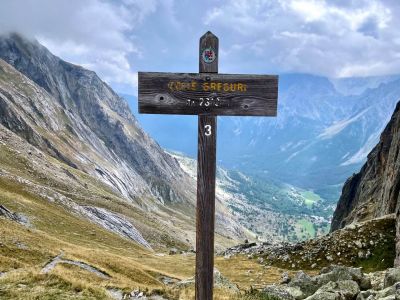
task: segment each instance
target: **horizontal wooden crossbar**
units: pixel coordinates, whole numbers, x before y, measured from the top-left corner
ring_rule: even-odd
[[[277,116],[278,76],[270,75],[217,74],[213,73],[170,73],[148,72],[139,72],[139,113],[158,114],[204,115],[249,116]]]

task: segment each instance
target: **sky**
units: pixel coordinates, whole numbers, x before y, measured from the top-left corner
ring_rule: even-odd
[[[137,71],[198,72],[198,45],[200,36],[209,30],[220,38],[219,73],[281,74],[286,73],[306,73],[331,77],[376,76],[394,74],[400,74],[400,0],[203,0],[109,0],[0,0],[0,33],[15,32],[35,38],[52,52],[65,60],[95,71],[119,93],[137,95]]]

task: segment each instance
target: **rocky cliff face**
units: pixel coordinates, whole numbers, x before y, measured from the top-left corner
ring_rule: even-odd
[[[367,220],[394,213],[400,202],[400,194],[399,196],[400,185],[400,103],[399,103],[390,121],[381,136],[378,144],[368,156],[368,160],[359,173],[355,174],[345,182],[342,194],[333,217],[331,228],[332,232],[351,223]]]
[[[32,41],[15,34],[0,37],[0,131],[4,136],[4,144],[10,152],[19,146],[9,144],[11,140],[25,149],[33,147],[33,152],[40,152],[35,168],[26,174],[18,173],[13,169],[3,173],[9,177],[15,175],[34,181],[44,187],[60,192],[57,185],[69,183],[69,187],[65,186],[59,198],[67,197],[69,207],[77,207],[71,203],[82,200],[82,206],[74,210],[84,217],[90,216],[91,221],[118,233],[125,230],[118,222],[113,222],[118,218],[115,213],[122,214],[146,232],[148,238],[156,238],[155,233],[159,230],[159,236],[167,239],[176,238],[186,244],[194,243],[194,213],[196,194],[196,185],[193,179],[181,169],[176,159],[169,155],[141,129],[124,99],[119,96],[93,72],[66,62],[53,55],[36,41]],[[237,224],[227,210],[220,212],[216,225],[225,233],[225,240],[245,237],[243,228]],[[111,190],[113,197],[97,194],[90,188],[93,181],[101,185],[100,190]],[[104,197],[109,201],[124,202],[123,207],[105,212],[103,208],[110,207]],[[140,214],[144,224],[135,219],[129,210],[135,210]],[[27,160],[33,159],[31,154],[23,152],[20,159]],[[60,174],[58,162],[63,163],[64,174]],[[6,168],[4,163],[0,167],[0,177]],[[42,177],[34,176],[33,172],[40,172]],[[47,155],[57,160],[46,159]],[[14,138],[13,134],[18,135],[20,139]],[[21,151],[14,154],[20,157]],[[93,214],[94,210],[102,214]],[[86,192],[91,190],[90,197]],[[40,158],[40,166],[36,165]],[[89,203],[91,208],[86,210]],[[94,203],[99,207],[92,207]]]
[[[29,41],[17,35],[0,39],[0,57],[45,90],[50,97],[50,101],[43,100],[39,108],[37,101],[29,103],[29,99],[17,99],[9,94],[2,98],[2,123],[11,130],[17,131],[32,143],[72,166],[86,170],[114,187],[127,197],[133,198],[149,191],[161,201],[184,201],[191,197],[184,190],[176,187],[190,184],[182,178],[183,174],[176,161],[168,155],[151,139],[141,130],[131,113],[126,102],[122,99],[93,72],[60,60],[35,41]],[[60,141],[56,141],[57,138],[73,140],[78,140],[91,150],[91,155],[80,151],[74,147],[69,155],[64,148],[69,147]],[[18,118],[20,112],[18,100],[24,100],[24,110],[30,109],[30,122],[24,118]],[[36,125],[45,128],[49,135],[56,134],[46,138],[35,130]],[[99,162],[99,158],[113,163],[106,166]],[[41,120],[42,124],[31,124],[37,120]]]

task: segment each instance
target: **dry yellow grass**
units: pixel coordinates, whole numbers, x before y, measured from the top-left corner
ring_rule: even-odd
[[[194,295],[193,288],[174,290],[167,287],[158,279],[161,275],[179,279],[185,279],[194,275],[194,255],[168,255],[160,256],[118,236],[109,233],[91,224],[80,224],[80,230],[73,226],[74,222],[66,222],[62,224],[69,224],[70,231],[58,236],[36,229],[30,229],[11,221],[0,218],[0,272],[10,272],[0,279],[0,299],[17,299],[17,295],[29,299],[76,299],[108,299],[107,288],[117,288],[128,292],[134,289],[149,290],[164,290],[173,299],[193,299]],[[260,283],[269,283],[278,281],[282,271],[274,268],[265,269],[253,260],[238,256],[227,260],[217,256],[215,264],[222,274],[238,285],[244,291]],[[78,267],[61,264],[57,265],[49,274],[40,274],[41,268],[52,258],[62,251],[64,252],[64,258],[85,262],[111,275],[111,279],[103,279]],[[235,295],[225,290],[215,289],[215,299],[236,299]],[[97,236],[102,236],[101,240],[94,242],[87,240],[85,233],[88,229],[95,232]],[[78,227],[80,219],[76,220]]]
[[[24,185],[0,176],[0,203],[13,211],[28,215],[33,227],[29,228],[0,217],[0,272],[6,272],[5,276],[0,277],[0,299],[110,299],[106,289],[115,288],[128,292],[136,289],[166,293],[170,299],[194,299],[194,287],[181,290],[177,290],[164,285],[159,278],[163,275],[180,280],[194,276],[195,254],[181,255],[169,255],[152,252],[131,241],[110,232],[71,213],[62,206],[44,199],[28,191]],[[274,282],[279,279],[281,269],[265,269],[253,260],[242,257],[234,257],[228,260],[216,256],[216,267],[227,277],[244,291],[258,284]],[[110,275],[111,279],[103,279],[78,267],[59,263],[49,274],[40,274],[41,269],[53,258],[63,252],[63,258],[84,262]],[[225,290],[215,289],[215,299],[237,299],[237,296]],[[130,209],[117,201],[109,201],[114,203],[113,210]],[[23,164],[14,166],[17,170],[11,170],[17,174],[27,167]],[[146,222],[138,212],[131,211],[131,217],[142,218],[142,222]]]

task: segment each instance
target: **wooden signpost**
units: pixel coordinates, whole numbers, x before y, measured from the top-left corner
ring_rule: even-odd
[[[196,300],[212,300],[213,294],[214,236],[215,216],[216,143],[217,123],[217,115],[234,116],[276,116],[277,112],[278,84],[278,76],[268,75],[238,75],[218,74],[218,38],[209,31],[200,38],[199,65],[199,73],[173,73],[139,72],[139,113],[156,114],[167,114],[198,115],[198,160],[197,183],[196,244]]]

